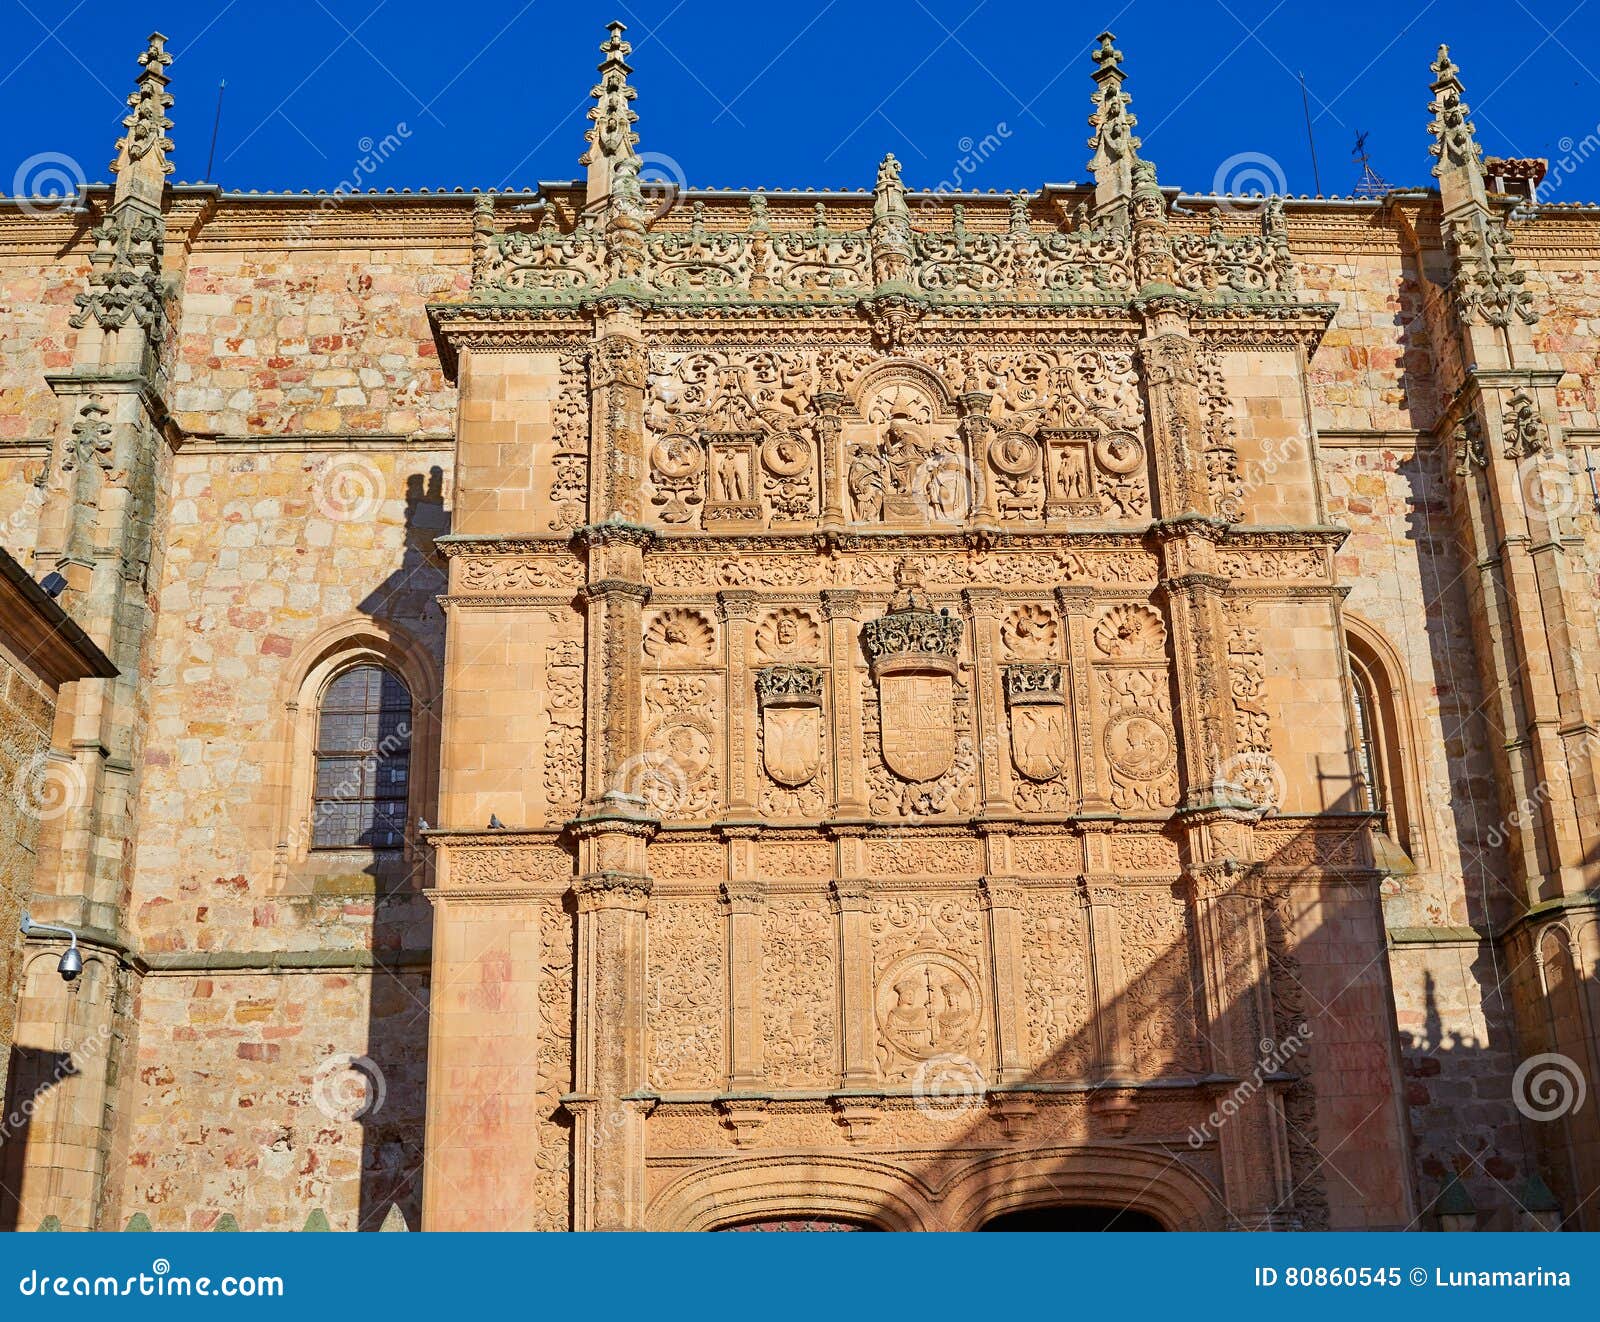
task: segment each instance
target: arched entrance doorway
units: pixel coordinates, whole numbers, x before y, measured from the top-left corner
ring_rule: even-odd
[[[835,1218],[769,1218],[718,1228],[728,1232],[840,1232],[877,1231],[878,1227],[870,1224]]]
[[[1025,1208],[1001,1214],[984,1223],[979,1229],[983,1231],[1015,1232],[1163,1231],[1164,1227],[1152,1216],[1135,1210],[1093,1206],[1058,1206]]]

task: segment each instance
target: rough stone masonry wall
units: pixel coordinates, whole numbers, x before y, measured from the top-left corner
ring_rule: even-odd
[[[1383,886],[1420,1204],[1426,1206],[1452,1171],[1458,1171],[1486,1226],[1512,1228],[1510,1196],[1532,1167],[1511,1094],[1511,1077],[1521,1057],[1513,1022],[1509,951],[1470,932],[1500,928],[1517,907],[1506,873],[1501,805],[1480,711],[1483,700],[1448,498],[1454,457],[1430,442],[1439,407],[1426,334],[1420,328],[1420,286],[1396,232],[1390,253],[1366,243],[1301,256],[1303,285],[1315,295],[1341,307],[1309,371],[1329,521],[1352,529],[1338,559],[1341,578],[1351,589],[1346,612],[1387,639],[1401,671],[1418,737],[1414,744],[1425,851],[1414,871],[1398,870]],[[1536,341],[1566,372],[1560,392],[1565,426],[1578,429],[1595,427],[1595,329],[1600,296],[1592,264],[1568,256],[1528,276],[1542,315]],[[1586,540],[1591,574],[1600,566],[1592,530]],[[1579,501],[1580,524],[1593,524]]]
[[[150,732],[131,920],[135,942],[164,970],[143,979],[136,1101],[127,1136],[131,1170],[122,1217],[143,1209],[158,1228],[203,1228],[228,1211],[246,1228],[299,1226],[310,1207],[323,1207],[335,1229],[373,1228],[394,1200],[414,1229],[419,1223],[431,910],[421,895],[421,854],[398,866],[357,850],[282,863],[277,854],[284,779],[286,705],[296,694],[314,638],[366,616],[402,630],[437,669],[442,665],[444,576],[431,539],[449,530],[454,390],[444,382],[424,311],[466,257],[424,243],[389,247],[208,244],[204,230],[188,262],[171,401],[178,421],[196,439],[174,457],[169,545],[160,589]],[[290,973],[228,972],[230,961],[279,950],[323,966]],[[381,1089],[382,1103],[358,1119],[347,1102],[364,1087]],[[366,971],[368,957],[401,967]]]
[[[0,784],[6,792],[0,794],[0,1098],[7,1098],[6,1085],[16,1023],[16,1007],[21,984],[23,948],[18,925],[33,881],[38,814],[27,810],[32,802],[25,788],[36,783],[31,771],[48,746],[55,699],[4,650],[0,648]],[[4,1142],[11,1105],[0,1116],[0,1143]]]

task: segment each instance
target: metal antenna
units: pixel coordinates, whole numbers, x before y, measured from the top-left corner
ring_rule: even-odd
[[[1322,192],[1318,167],[1305,77],[1303,71],[1299,75],[1306,126],[1316,195],[1321,196]]]
[[[220,81],[212,134],[205,177],[210,182],[219,130],[223,96],[226,85],[225,79]]]

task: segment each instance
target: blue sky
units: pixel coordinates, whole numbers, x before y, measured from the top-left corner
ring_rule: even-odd
[[[912,187],[954,183],[1001,190],[1084,178],[1093,38],[1106,25],[1116,31],[1145,147],[1163,182],[1202,192],[1230,174],[1245,185],[1276,172],[1290,193],[1314,191],[1297,73],[1307,75],[1323,192],[1348,192],[1358,178],[1350,148],[1363,129],[1377,170],[1394,185],[1429,183],[1427,67],[1440,40],[1450,41],[1486,152],[1560,157],[1600,127],[1600,0],[1309,3],[1305,0],[1113,0],[1090,6],[894,0],[774,5],[609,0],[598,5],[529,0],[470,6],[461,0],[178,0],[139,4],[89,0],[0,0],[0,94],[11,109],[0,127],[0,192],[41,152],[78,162],[89,179],[104,179],[145,34],[157,26],[169,36],[178,180],[204,178],[219,80],[228,80],[212,179],[229,188],[331,188],[351,178],[369,142],[403,138],[369,181],[377,187],[513,186],[576,176],[599,41],[608,17],[628,23],[643,151],[671,158],[692,186],[869,187],[883,152],[896,152]],[[1561,188],[1561,200],[1600,199],[1600,151]],[[1241,153],[1270,163],[1228,165]]]

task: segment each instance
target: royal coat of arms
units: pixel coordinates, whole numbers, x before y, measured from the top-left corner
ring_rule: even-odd
[[[913,574],[903,564],[896,574],[897,587],[887,613],[863,626],[863,642],[879,689],[881,750],[884,762],[898,777],[920,783],[937,779],[952,767],[956,752],[954,686],[962,624],[946,610],[930,608]]]

